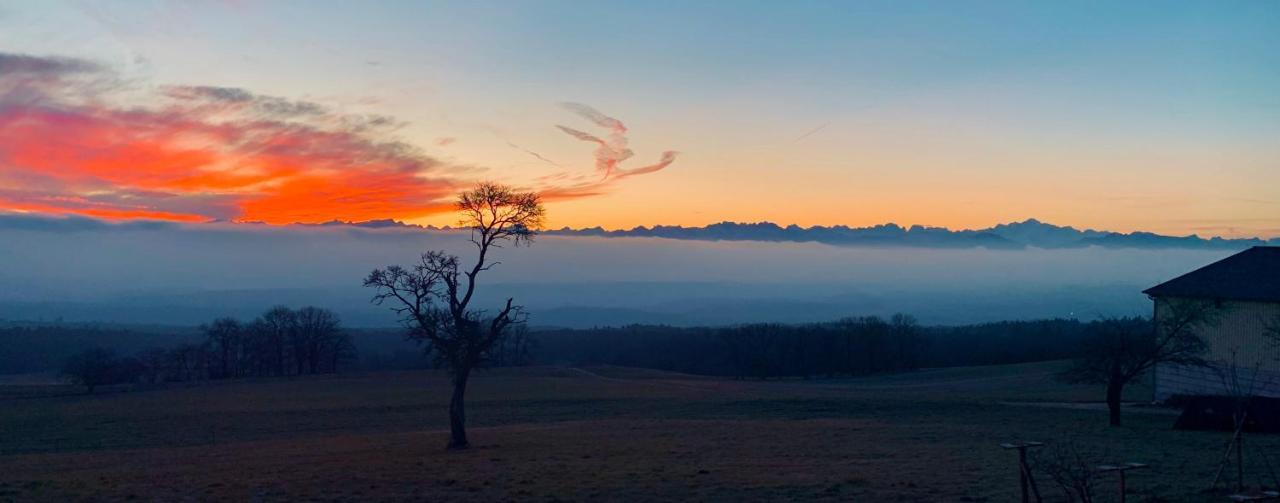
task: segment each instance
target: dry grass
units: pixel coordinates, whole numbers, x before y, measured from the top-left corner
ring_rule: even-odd
[[[1225,434],[1174,432],[1168,415],[1130,414],[1126,428],[1107,428],[1102,411],[1008,405],[1027,399],[1065,402],[1095,399],[1099,389],[1062,385],[1051,378],[1057,364],[1030,365],[929,371],[865,379],[761,382],[722,380],[628,369],[515,369],[481,373],[470,388],[473,450],[445,452],[445,380],[431,372],[380,373],[322,378],[229,383],[112,394],[34,397],[29,392],[0,400],[0,500],[246,499],[267,500],[712,500],[1013,501],[1017,485],[1013,455],[998,448],[1000,442],[1016,439],[1059,441],[1066,438],[1110,452],[1113,461],[1150,461],[1154,469],[1133,475],[1131,486],[1139,498],[1202,502],[1225,440]],[[1256,449],[1280,447],[1274,438],[1250,439]]]

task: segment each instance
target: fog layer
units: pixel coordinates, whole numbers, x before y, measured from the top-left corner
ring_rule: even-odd
[[[721,324],[761,321],[800,322],[907,311],[927,323],[957,323],[1045,317],[1092,317],[1146,313],[1150,306],[1140,290],[1228,255],[1232,251],[1125,249],[1003,250],[840,247],[810,243],[709,242],[657,239],[543,236],[532,247],[504,248],[495,257],[502,263],[484,276],[480,301],[492,304],[508,294],[529,308],[534,325],[577,326],[632,323]],[[359,285],[373,267],[411,263],[425,249],[445,249],[471,257],[466,233],[344,227],[279,227],[207,224],[194,226],[154,225],[0,226],[0,319],[27,320],[106,321],[128,323],[194,324],[221,315],[248,317],[273,304],[314,304],[338,310],[352,326],[383,326],[395,322],[385,309],[369,304],[370,293]]]

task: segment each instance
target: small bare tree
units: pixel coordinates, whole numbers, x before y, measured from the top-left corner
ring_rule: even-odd
[[[465,449],[470,445],[466,436],[464,398],[470,372],[491,359],[512,327],[524,322],[523,309],[508,298],[502,308],[493,314],[470,307],[480,274],[498,264],[490,261],[490,252],[508,242],[516,246],[531,243],[543,223],[545,211],[537,194],[519,192],[497,183],[483,183],[459,197],[455,206],[463,216],[460,224],[471,229],[471,242],[477,247],[477,259],[469,269],[461,269],[459,257],[440,251],[430,251],[421,255],[419,262],[408,269],[395,265],[372,271],[365,279],[364,286],[377,289],[373,301],[378,304],[390,303],[413,339],[420,341],[450,375],[453,388],[449,411],[451,431],[448,449]]]
[[[1109,421],[1112,426],[1121,426],[1121,402],[1124,386],[1144,375],[1159,363],[1169,363],[1200,366],[1206,364],[1200,356],[1206,349],[1206,344],[1197,333],[1201,327],[1215,323],[1217,319],[1216,308],[1212,302],[1186,299],[1170,299],[1164,302],[1164,314],[1153,320],[1138,318],[1112,318],[1098,321],[1085,343],[1084,355],[1061,376],[1072,382],[1106,385],[1106,401],[1109,411]]]
[[[1100,460],[1107,456],[1083,448],[1073,440],[1068,439],[1050,447],[1045,454],[1035,458],[1036,466],[1044,471],[1061,489],[1068,502],[1093,503],[1099,474],[1097,467]]]

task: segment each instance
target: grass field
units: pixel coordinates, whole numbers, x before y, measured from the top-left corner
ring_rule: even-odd
[[[1051,377],[1061,363],[946,369],[861,379],[759,382],[726,380],[622,368],[537,368],[493,370],[475,376],[468,397],[473,450],[446,452],[448,382],[436,372],[391,372],[213,384],[93,395],[65,394],[67,388],[0,386],[0,500],[207,500],[573,500],[703,500],[1016,501],[1016,457],[997,444],[1020,439],[1059,443],[1070,440],[1113,461],[1143,461],[1154,467],[1130,476],[1131,500],[1213,501],[1225,499],[1206,493],[1228,434],[1172,431],[1173,417],[1160,411],[1133,410],[1124,428],[1108,428],[1104,411],[1070,403],[1097,400],[1100,389],[1060,384]],[[1249,437],[1251,452],[1280,447],[1276,437]],[[1039,482],[1047,497],[1061,496],[1046,477]],[[1111,497],[1113,480],[1105,479],[1101,490]],[[1150,391],[1134,389],[1134,400]]]

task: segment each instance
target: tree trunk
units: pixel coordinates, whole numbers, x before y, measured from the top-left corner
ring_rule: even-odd
[[[452,450],[467,449],[469,445],[465,429],[465,410],[464,406],[465,392],[470,369],[457,370],[453,378],[453,391],[449,409],[451,433],[451,437],[447,448]]]
[[[1112,376],[1108,381],[1106,394],[1106,400],[1109,412],[1110,426],[1121,426],[1121,401],[1123,386],[1124,384],[1122,379],[1116,376]]]

